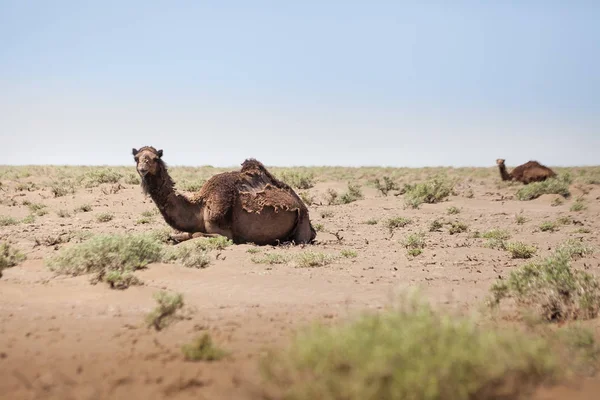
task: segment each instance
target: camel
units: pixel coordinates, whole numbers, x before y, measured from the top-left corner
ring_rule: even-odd
[[[500,174],[503,181],[508,181],[515,180],[527,184],[534,182],[538,182],[546,180],[546,179],[556,177],[556,173],[551,169],[543,165],[536,161],[530,161],[516,167],[509,173],[506,168],[504,159],[497,159],[496,162],[499,168]]]
[[[144,146],[138,150],[132,149],[143,192],[151,197],[168,225],[183,233],[171,235],[172,240],[178,243],[195,238],[225,236],[236,244],[251,243],[258,245],[274,245],[287,242],[298,244],[312,243],[317,235],[311,223],[308,208],[292,188],[269,173],[262,163],[254,159],[248,159],[243,162],[240,171],[226,172],[211,177],[198,192],[188,195],[176,192],[174,182],[168,172],[166,164],[162,159],[163,151],[150,146]]]

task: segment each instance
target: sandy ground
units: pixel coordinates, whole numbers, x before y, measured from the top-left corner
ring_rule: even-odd
[[[600,244],[600,185],[572,186],[573,197],[558,206],[552,206],[553,194],[530,201],[518,201],[513,196],[519,186],[498,185],[500,179],[493,174],[486,178],[465,180],[460,188],[472,191],[472,198],[459,194],[440,204],[424,205],[419,210],[405,209],[402,196],[383,196],[371,187],[363,187],[364,199],[345,205],[312,205],[310,209],[312,222],[324,226],[311,250],[336,254],[345,249],[357,251],[357,258],[343,258],[321,268],[297,268],[293,264],[271,265],[252,263],[252,257],[269,252],[294,253],[303,249],[262,247],[259,254],[249,254],[250,245],[231,246],[214,254],[212,263],[207,269],[190,269],[174,264],[153,264],[137,274],[145,284],[124,290],[111,290],[106,284],[90,285],[89,276],[72,277],[56,276],[44,265],[44,260],[77,241],[55,244],[50,239],[67,234],[74,238],[83,232],[102,233],[149,232],[167,226],[158,215],[147,224],[135,224],[142,212],[156,209],[136,185],[122,184],[115,194],[111,184],[89,189],[81,188],[73,195],[55,198],[41,183],[39,189],[16,191],[17,182],[45,180],[40,176],[3,181],[0,215],[25,218],[30,212],[24,201],[44,204],[49,212],[29,223],[0,227],[0,240],[7,241],[27,255],[26,262],[6,270],[0,281],[0,399],[254,399],[261,386],[257,363],[266,348],[284,345],[294,330],[314,320],[335,321],[366,309],[372,310],[386,306],[401,289],[419,287],[431,302],[468,311],[482,305],[494,281],[525,261],[512,259],[508,252],[484,247],[485,239],[473,238],[473,232],[499,228],[510,230],[513,239],[538,246],[538,255],[544,255],[568,238],[577,238],[594,245]],[[184,294],[187,318],[159,332],[144,327],[144,316],[156,306],[152,296],[159,288]],[[179,348],[203,332],[209,332],[218,345],[230,351],[230,357],[216,362],[187,362]],[[573,386],[540,390],[538,399],[591,399],[600,389],[600,379],[589,379]],[[421,256],[409,257],[400,242],[407,234],[423,230],[427,232],[427,245]],[[469,231],[451,236],[445,227],[441,232],[428,232],[429,223],[437,218],[464,221]],[[576,221],[553,232],[540,232],[539,224],[565,215]],[[320,181],[310,191],[318,201],[329,188],[344,190],[346,181]],[[574,265],[600,275],[600,259],[597,254],[576,261]],[[411,218],[414,223],[396,230],[392,237],[384,221],[397,215]],[[577,213],[568,210],[578,196],[583,194],[588,208]],[[116,218],[108,222],[97,222],[96,214],[111,211]],[[93,206],[90,212],[72,212],[84,203]],[[528,219],[522,224],[515,223],[515,215],[521,213]],[[459,207],[460,214],[446,215],[449,206]],[[56,211],[66,209],[72,214],[61,219]],[[600,333],[600,323],[593,321],[591,325]],[[369,218],[379,221],[374,225],[364,224]]]

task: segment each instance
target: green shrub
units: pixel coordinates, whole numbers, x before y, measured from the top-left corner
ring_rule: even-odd
[[[339,197],[339,204],[348,204],[364,198],[361,189],[359,185],[348,183],[348,190]]]
[[[387,227],[388,227],[390,233],[392,233],[394,229],[401,228],[406,226],[412,223],[412,220],[408,218],[402,217],[396,217],[388,219],[387,223]]]
[[[358,253],[354,250],[345,249],[340,252],[341,256],[345,258],[356,258],[358,255]]]
[[[12,217],[8,216],[0,216],[0,226],[6,226],[15,225],[19,223],[19,221]]]
[[[461,213],[459,208],[455,206],[450,206],[452,207],[448,207],[446,211],[448,215],[453,215]]]
[[[146,322],[148,327],[154,327],[157,332],[165,328],[170,324],[177,319],[176,312],[184,307],[183,295],[179,293],[170,294],[165,291],[158,291],[153,296],[158,304],[156,308],[146,316]]]
[[[182,346],[182,351],[186,360],[191,361],[212,361],[219,360],[226,356],[228,353],[214,345],[211,336],[207,333],[205,333],[196,339],[190,344],[186,344]]]
[[[550,321],[558,321],[570,319],[587,319],[596,317],[600,308],[600,284],[594,276],[584,271],[576,270],[571,267],[570,261],[573,257],[589,254],[592,250],[581,243],[574,241],[568,241],[557,249],[554,254],[540,261],[529,263],[511,272],[508,280],[500,280],[493,285],[491,289],[494,298],[492,304],[497,306],[504,298],[514,298],[519,306],[523,306],[527,309],[534,309],[536,314]]]
[[[97,215],[96,218],[97,221],[102,223],[111,221],[114,217],[113,214],[109,213],[101,213]]]
[[[291,187],[303,190],[309,189],[314,186],[314,175],[312,172],[308,172],[296,171],[291,170],[289,171],[284,171],[279,174],[280,179]]]
[[[397,184],[393,181],[393,179],[387,176],[383,176],[382,178],[383,180],[383,184],[377,177],[373,182],[375,187],[383,196],[387,196],[390,191],[395,190],[399,190],[399,188]]]
[[[497,229],[493,229],[491,230],[486,232],[482,234],[482,237],[486,239],[502,240],[506,240],[510,238],[510,234],[507,230]]]
[[[572,205],[570,208],[570,211],[573,212],[579,212],[584,210],[588,208],[587,207],[582,198],[578,198]]]
[[[513,258],[525,259],[530,258],[534,255],[537,250],[535,246],[528,245],[522,242],[510,242],[505,245],[506,250],[510,252]]]
[[[122,174],[117,171],[113,169],[107,168],[103,168],[99,169],[94,169],[85,173],[81,180],[84,187],[89,188],[93,188],[105,183],[116,183],[122,178]]]
[[[430,204],[437,203],[442,201],[453,193],[455,183],[446,177],[436,176],[422,183],[410,185],[405,185],[405,204],[409,207],[414,208],[418,208],[421,204],[426,203]]]
[[[149,263],[161,261],[162,249],[160,243],[146,235],[98,235],[82,243],[62,249],[59,254],[47,260],[47,264],[50,269],[60,274],[73,276],[94,273],[93,282],[104,281],[109,277],[114,280],[118,276],[112,271],[116,271],[123,276],[127,276],[134,271],[144,267]],[[129,277],[126,281],[132,281]]]
[[[2,277],[2,270],[13,267],[26,259],[26,256],[19,251],[15,249],[8,244],[3,242],[4,243],[0,243],[0,277]]]
[[[334,255],[317,252],[309,251],[304,252],[300,253],[295,257],[296,265],[301,268],[308,268],[321,267],[329,264],[336,260],[337,256],[336,258]]]
[[[460,233],[465,232],[468,230],[468,225],[463,222],[459,221],[452,221],[450,224],[449,232],[451,235]]]
[[[271,390],[277,391],[274,397],[295,400],[327,399],[332,400],[362,400],[371,399],[402,400],[408,399],[431,400],[526,399],[537,385],[557,378],[563,368],[549,342],[545,338],[526,334],[514,329],[501,329],[478,324],[475,320],[436,312],[430,306],[413,301],[398,308],[375,314],[369,314],[348,322],[332,326],[316,325],[297,333],[289,347],[283,350],[268,352],[261,362],[261,369]]]
[[[519,200],[524,201],[535,199],[545,194],[557,194],[566,198],[570,196],[569,186],[571,182],[570,175],[565,173],[556,178],[551,178],[541,182],[535,182],[525,185],[517,191],[516,195]]]

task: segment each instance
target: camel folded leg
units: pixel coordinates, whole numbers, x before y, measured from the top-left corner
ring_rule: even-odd
[[[211,234],[199,232],[192,233],[184,232],[185,233],[172,234],[170,235],[170,239],[176,244],[189,240],[199,238],[215,238],[223,235],[218,234]]]

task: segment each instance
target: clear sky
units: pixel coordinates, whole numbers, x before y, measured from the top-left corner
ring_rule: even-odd
[[[422,1],[280,0],[226,1],[0,0],[0,164],[132,164],[131,148],[149,145],[164,149],[164,159],[171,165],[238,166],[246,157],[255,157],[269,165],[494,166],[496,158],[505,158],[510,166],[534,159],[550,165],[600,165],[600,1]]]

